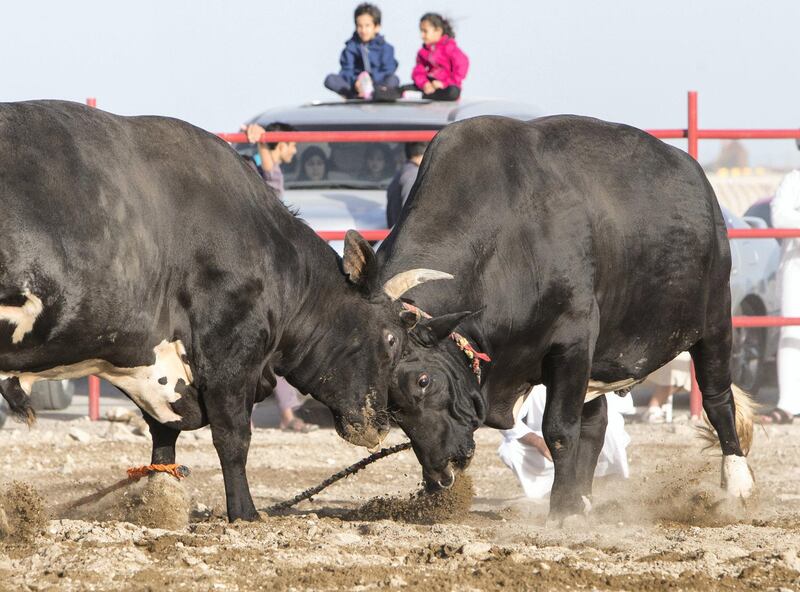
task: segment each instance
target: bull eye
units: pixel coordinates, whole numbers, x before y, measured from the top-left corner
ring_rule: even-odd
[[[417,383],[418,381],[418,386],[423,389],[425,389],[430,383],[430,379],[428,375],[424,373],[419,376]]]
[[[396,343],[396,338],[394,334],[392,333],[387,333],[386,338],[387,343],[390,347],[394,347]]]

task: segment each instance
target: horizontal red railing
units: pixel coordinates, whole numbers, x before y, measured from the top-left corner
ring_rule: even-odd
[[[435,136],[438,130],[399,130],[395,131],[330,131],[326,132],[310,131],[282,132],[265,132],[258,140],[262,142],[367,142],[428,142]],[[747,130],[739,129],[697,129],[697,139],[800,139],[800,129]],[[660,139],[685,139],[689,137],[689,129],[650,129],[644,131]],[[248,143],[246,134],[240,133],[217,133],[219,137],[231,143]]]
[[[397,130],[395,131],[306,131],[284,132],[265,132],[259,139],[263,143],[274,142],[428,142],[434,137],[438,130]],[[219,137],[231,143],[249,143],[245,133],[217,133]]]
[[[735,327],[769,327],[792,326],[796,326],[800,325],[800,317],[787,317],[765,316],[732,316],[732,325]]]

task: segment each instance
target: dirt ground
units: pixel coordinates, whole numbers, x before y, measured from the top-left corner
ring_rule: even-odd
[[[166,476],[128,486],[78,510],[66,510],[62,505],[123,479],[126,468],[149,461],[149,438],[134,434],[127,423],[41,420],[33,430],[17,423],[0,430],[0,487],[5,517],[0,524],[0,590],[368,590],[390,588],[431,592],[460,590],[800,590],[800,426],[771,426],[759,431],[750,460],[759,488],[759,497],[745,507],[720,501],[718,456],[704,452],[686,421],[668,426],[630,425],[631,480],[596,483],[594,512],[589,519],[573,520],[562,529],[545,527],[546,505],[524,500],[514,477],[496,457],[500,434],[485,428],[477,433],[478,452],[468,472],[474,484],[474,499],[447,522],[432,524],[356,519],[349,513],[379,495],[406,498],[419,488],[419,468],[411,451],[400,452],[333,486],[288,514],[252,524],[226,523],[222,476],[208,429],[184,434],[179,441],[179,461],[191,467],[193,475],[179,484]],[[259,428],[254,433],[248,467],[252,493],[259,509],[298,493],[366,455],[327,429],[304,435]],[[390,444],[403,441],[400,431],[391,435]]]

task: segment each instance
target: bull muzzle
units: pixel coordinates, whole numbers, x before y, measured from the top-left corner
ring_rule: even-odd
[[[379,448],[381,444],[388,434],[389,430],[389,426],[383,426],[365,425],[357,423],[347,423],[336,421],[336,428],[338,435],[353,445],[366,447],[371,450]]]

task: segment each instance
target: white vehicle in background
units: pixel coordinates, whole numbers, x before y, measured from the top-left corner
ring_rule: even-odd
[[[403,142],[318,142],[298,144],[298,153],[290,165],[282,165],[285,185],[284,201],[299,211],[299,215],[316,231],[357,229],[362,230],[386,229],[386,190],[395,172],[401,168],[405,160]],[[438,102],[426,100],[400,100],[393,102],[369,102],[361,100],[314,102],[295,107],[276,108],[265,111],[248,122],[264,125],[275,122],[289,123],[299,131],[383,131],[438,130],[453,122],[480,115],[501,115],[526,120],[541,116],[542,112],[534,106],[498,100],[485,99],[454,102]],[[317,161],[322,153],[326,164],[324,178],[317,178],[317,169],[304,170],[305,163],[313,156]],[[242,154],[253,156],[257,150],[252,144],[239,144],[234,147]],[[338,241],[330,243],[341,255],[343,243]]]
[[[732,260],[731,278],[732,316],[780,316],[780,302],[777,290],[777,272],[780,261],[780,246],[776,239],[735,238],[730,240]],[[733,328],[732,371],[734,383],[747,392],[756,396],[761,387],[776,384],[775,364],[779,331],[777,327],[751,327],[747,328]],[[722,207],[728,229],[766,228],[766,223],[761,219],[748,216],[741,218]]]

